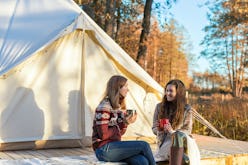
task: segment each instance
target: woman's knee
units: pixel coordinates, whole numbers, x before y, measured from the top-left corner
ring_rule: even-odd
[[[139,161],[140,163],[139,164],[142,165],[149,165],[149,160],[148,162],[147,158],[142,155],[139,155]],[[138,164],[137,164],[137,165],[138,165]]]
[[[145,141],[139,141],[139,144],[145,148],[149,148],[151,146]]]
[[[175,131],[177,132],[173,133],[172,138],[172,146],[183,147],[184,145],[184,143],[186,139],[186,137],[184,133],[179,131]]]
[[[148,162],[147,158],[142,155],[137,155],[135,156],[134,156],[130,158],[126,161],[128,164],[135,165],[149,165],[149,160]]]

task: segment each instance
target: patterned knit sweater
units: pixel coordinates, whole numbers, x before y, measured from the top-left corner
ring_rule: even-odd
[[[100,102],[100,103],[96,109],[95,112],[95,116],[93,122],[92,144],[93,149],[95,150],[100,147],[110,142],[116,141],[120,141],[121,140],[121,136],[126,132],[127,124],[124,123],[124,114],[122,110],[113,110],[113,109],[108,99],[107,98]]]

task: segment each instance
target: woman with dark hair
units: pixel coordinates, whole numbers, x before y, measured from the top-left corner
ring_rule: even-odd
[[[136,111],[127,116],[125,98],[129,90],[127,80],[124,76],[116,75],[109,79],[104,97],[96,109],[93,124],[92,145],[95,152],[96,156],[100,161],[114,162],[122,161],[127,163],[131,165],[155,165],[155,161],[150,147],[148,143],[144,141],[121,141],[121,136],[125,133],[127,128],[129,124],[135,122],[137,115]]]
[[[185,133],[187,135],[191,134],[192,126],[192,110],[190,106],[186,102],[186,89],[184,84],[181,80],[175,79],[168,82],[165,87],[165,93],[161,103],[157,104],[154,114],[153,120],[153,124],[152,129],[154,134],[157,135],[157,143],[158,147],[154,157],[157,164],[168,163],[171,165],[181,165],[183,160],[188,162],[189,161],[186,154],[184,154],[186,147]]]

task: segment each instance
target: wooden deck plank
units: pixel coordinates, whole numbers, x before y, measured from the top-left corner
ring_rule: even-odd
[[[83,154],[93,154],[94,152],[92,148],[88,147],[84,147],[82,148],[78,149],[80,148],[74,149],[77,151],[82,153]]]
[[[17,154],[13,151],[5,151],[4,153],[10,157],[8,158],[13,160],[16,159],[23,159],[23,157],[22,156]]]
[[[20,150],[22,151],[12,151],[13,153],[20,156],[20,160],[22,158],[23,159],[27,159],[34,158],[34,156],[24,150]],[[18,157],[17,159],[19,159]],[[16,159],[16,158],[15,157],[15,159]]]
[[[33,158],[45,159],[48,157],[46,157],[35,150],[25,150],[26,153],[30,154]]]
[[[42,155],[47,158],[52,157],[51,153],[49,152],[47,151],[49,150],[36,150],[36,152]]]
[[[7,154],[4,152],[0,152],[0,159],[11,159],[11,157]]]
[[[79,156],[79,154],[78,153],[74,151],[74,147],[73,149],[63,149],[64,152],[60,153],[63,154],[65,156]]]
[[[54,157],[61,157],[65,156],[63,153],[62,151],[61,153],[61,149],[50,149],[45,151],[49,154],[48,155],[49,158]]]
[[[81,150],[74,148],[76,149],[71,149],[66,152],[68,152],[72,154],[73,155],[77,156],[84,155],[84,153],[82,149]]]
[[[64,149],[61,151],[61,155],[62,154],[65,156],[78,156],[83,154],[81,153],[80,153],[75,150],[75,148],[71,148],[73,149]]]

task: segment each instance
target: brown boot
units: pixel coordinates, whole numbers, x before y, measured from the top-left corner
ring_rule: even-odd
[[[170,161],[169,160],[170,165],[182,165],[183,159],[184,148],[182,147],[174,147],[172,146],[171,148]]]
[[[156,165],[169,165],[169,161],[159,161],[161,162],[156,162]]]

